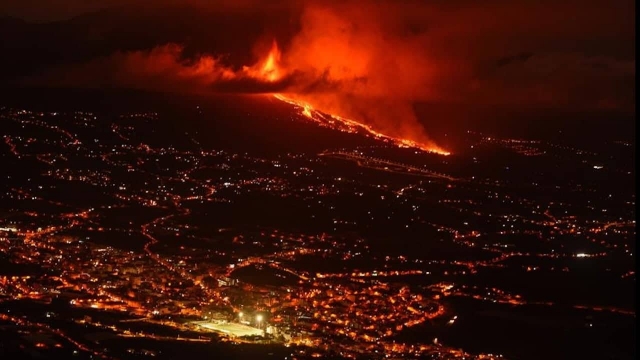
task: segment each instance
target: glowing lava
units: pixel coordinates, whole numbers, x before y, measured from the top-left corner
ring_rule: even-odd
[[[407,147],[416,148],[426,152],[447,156],[451,153],[437,147],[424,145],[408,139],[402,139],[393,137],[380,133],[369,126],[356,121],[335,115],[330,114],[326,115],[322,112],[314,109],[310,104],[301,101],[297,101],[282,94],[273,94],[274,97],[279,100],[302,109],[301,114],[323,126],[332,128],[332,129],[351,133],[364,132],[365,134],[390,143],[400,147]]]

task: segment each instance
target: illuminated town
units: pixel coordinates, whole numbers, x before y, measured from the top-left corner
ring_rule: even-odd
[[[501,359],[509,354],[463,344],[469,331],[483,332],[479,321],[499,321],[510,317],[545,322],[560,307],[572,315],[562,324],[573,331],[606,331],[609,322],[635,323],[633,301],[611,301],[635,289],[635,216],[634,169],[629,163],[612,161],[609,154],[546,141],[502,138],[471,131],[462,134],[467,151],[445,155],[382,137],[346,121],[330,122],[327,115],[296,104],[263,99],[275,116],[316,130],[318,118],[329,133],[338,130],[361,139],[362,146],[339,145],[312,152],[285,152],[259,157],[247,152],[209,147],[203,133],[167,131],[168,137],[159,136],[161,113],[141,112],[112,115],[77,111],[49,112],[4,107],[0,111],[3,128],[3,213],[0,221],[0,324],[20,327],[16,341],[24,348],[89,358],[122,359],[171,356],[160,343],[196,348],[213,343],[231,347],[262,346],[293,360],[315,357],[358,358]],[[625,142],[608,144],[615,154],[630,148]],[[569,168],[567,177],[548,175],[557,166]],[[605,290],[587,291],[592,275]],[[489,315],[478,320],[470,309]],[[507,153],[501,159],[487,154],[491,152]]]

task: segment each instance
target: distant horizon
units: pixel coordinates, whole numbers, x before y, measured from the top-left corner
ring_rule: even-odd
[[[598,147],[596,142],[629,141],[635,144],[635,114],[616,114],[609,112],[569,112],[556,109],[531,111],[524,109],[488,108],[482,111],[471,111],[467,108],[459,108],[454,105],[434,104],[430,105],[419,104],[415,106],[419,119],[437,142],[452,149],[459,149],[458,138],[467,131],[485,133],[487,136],[553,140],[561,136],[567,142],[589,147]],[[170,120],[180,109],[187,110],[198,105],[205,109],[213,109],[227,99],[237,99],[266,98],[270,94],[230,94],[226,93],[198,95],[126,88],[91,89],[77,88],[23,88],[4,91],[9,95],[0,100],[0,106],[19,107],[35,107],[43,111],[73,111],[78,110],[113,114],[125,111],[151,111],[158,112],[162,118]]]
[[[452,108],[461,111],[466,111],[459,107],[463,105],[470,108],[469,111],[482,110],[488,111],[497,110],[501,111],[503,114],[523,112],[528,113],[534,112],[533,116],[539,113],[546,114],[553,113],[560,115],[574,115],[590,117],[611,116],[613,121],[635,121],[637,112],[633,111],[628,111],[616,109],[568,109],[557,107],[549,107],[545,108],[530,106],[525,106],[502,104],[472,104],[449,102],[415,102],[414,106],[440,107],[445,108]],[[30,91],[58,91],[98,93],[123,92],[128,92],[151,95],[170,95],[187,98],[197,98],[235,96],[268,96],[272,93],[237,93],[221,92],[199,93],[185,93],[177,91],[158,90],[129,87],[72,87],[58,86],[54,84],[48,86],[44,85],[37,86],[20,84],[2,84],[0,89],[5,90]],[[10,94],[9,97],[16,95]]]

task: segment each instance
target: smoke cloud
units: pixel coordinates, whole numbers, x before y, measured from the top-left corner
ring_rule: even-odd
[[[125,52],[117,52],[109,56],[96,59],[84,64],[59,67],[21,81],[26,85],[44,85],[66,87],[101,88],[118,87],[144,90],[165,91],[181,93],[207,94],[213,92],[254,93],[270,93],[280,91],[287,86],[289,79],[275,79],[269,82],[264,78],[271,73],[261,68],[265,60],[254,65],[235,68],[226,64],[224,58],[205,54],[187,57],[183,45],[168,44],[148,50]]]
[[[436,99],[438,94],[433,86],[450,65],[428,58],[421,33],[416,29],[412,32],[406,13],[398,12],[401,8],[387,4],[370,4],[364,12],[360,3],[350,2],[330,5],[326,2],[308,5],[301,16],[302,29],[294,38],[284,56],[284,67],[305,75],[287,89],[288,96],[311,104],[316,108],[365,123],[390,136],[409,139],[425,144],[431,143],[423,127],[418,121],[412,107],[415,101]]]

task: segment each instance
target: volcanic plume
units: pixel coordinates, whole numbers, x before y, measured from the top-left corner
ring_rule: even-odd
[[[296,74],[296,79],[285,91],[288,98],[306,103],[317,109],[366,124],[377,131],[393,137],[410,140],[437,152],[442,152],[429,138],[413,112],[412,102],[429,96],[428,82],[433,70],[425,60],[425,54],[416,54],[415,40],[408,36],[392,36],[395,24],[382,15],[380,6],[365,12],[351,5],[333,6],[310,5],[306,8],[302,16],[302,30],[293,40],[290,47],[284,54],[283,62],[288,73]]]
[[[412,107],[413,101],[429,98],[429,77],[435,77],[434,69],[425,59],[424,54],[416,54],[416,40],[407,35],[390,37],[399,25],[382,16],[383,9],[365,13],[351,5],[334,6],[308,5],[302,15],[302,29],[294,38],[287,50],[282,55],[275,42],[267,57],[252,68],[244,68],[244,73],[267,82],[282,82],[279,98],[298,105],[304,109],[304,114],[311,118],[321,113],[314,114],[313,109],[330,114],[334,120],[350,126],[361,124],[360,128],[379,137],[386,137],[394,142],[442,154],[449,154],[434,144],[418,121]]]

